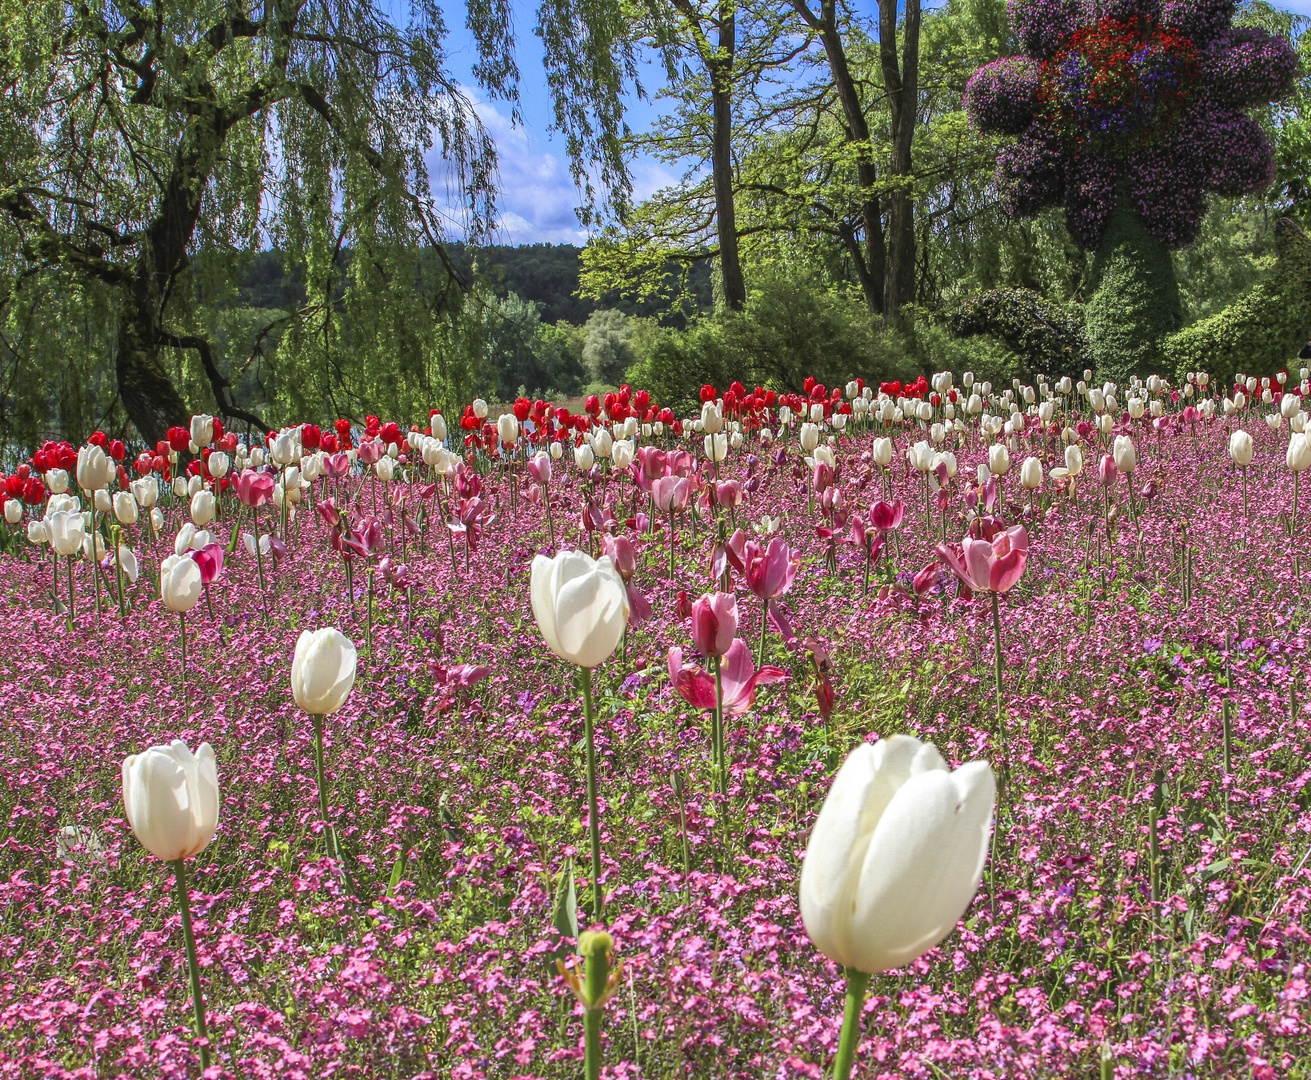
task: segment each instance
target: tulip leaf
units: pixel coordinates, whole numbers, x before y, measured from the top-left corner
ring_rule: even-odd
[[[576,940],[579,934],[577,915],[577,899],[572,858],[566,858],[556,891],[553,918],[553,926],[562,936]],[[558,950],[558,955],[563,956],[563,950]]]
[[[401,881],[406,868],[406,851],[403,849],[399,855],[393,867],[390,877],[387,892],[389,897],[394,895],[396,889]]]

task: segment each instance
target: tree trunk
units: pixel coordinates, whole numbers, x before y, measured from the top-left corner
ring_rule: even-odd
[[[159,352],[152,313],[148,305],[126,294],[118,331],[116,369],[120,398],[131,421],[144,441],[152,447],[164,437],[169,426],[188,424],[190,412],[164,368]]]
[[[821,13],[818,17],[808,8],[804,0],[793,0],[793,5],[803,20],[820,35],[834,84],[843,112],[846,141],[858,147],[857,183],[864,196],[861,206],[861,215],[864,225],[865,250],[862,254],[858,245],[847,242],[868,308],[873,315],[882,313],[885,282],[886,249],[879,197],[874,193],[877,177],[868,125],[837,24],[835,0],[822,0]]]
[[[915,300],[915,246],[911,148],[917,117],[918,95],[918,51],[921,17],[920,0],[906,0],[901,61],[899,65],[897,43],[897,0],[879,0],[880,22],[880,57],[889,104],[892,142],[889,175],[897,184],[889,198],[889,223],[888,254],[884,296],[884,318],[893,326],[901,324],[901,307]]]
[[[726,0],[721,4],[718,25],[718,52],[714,58],[707,58],[712,85],[712,172],[715,195],[717,228],[720,251],[720,267],[725,304],[732,311],[742,311],[746,304],[746,293],[739,255],[732,168],[732,88],[735,47],[735,17],[733,0]]]

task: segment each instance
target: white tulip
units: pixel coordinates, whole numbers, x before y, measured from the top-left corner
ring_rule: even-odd
[[[480,421],[485,420],[488,414],[488,406],[486,401],[480,398],[476,398],[472,403],[472,410],[475,417]]]
[[[122,764],[122,790],[127,820],[138,840],[150,853],[167,863],[193,857],[210,844],[216,830],[220,805],[220,796],[214,752],[208,743],[201,743],[194,756],[183,741],[175,740],[171,744],[152,747],[141,754],[128,757]]]
[[[78,454],[76,472],[77,481],[84,491],[90,492],[107,487],[113,474],[113,462],[100,446],[92,444],[82,446]]]
[[[202,582],[199,565],[187,555],[174,554],[162,561],[160,571],[160,594],[165,607],[172,611],[184,614],[194,608],[201,598]]]
[[[995,476],[1005,476],[1010,470],[1010,457],[1008,449],[1005,444],[997,443],[989,446],[987,463],[990,473]]]
[[[138,519],[138,504],[131,490],[117,492],[113,498],[113,512],[115,517],[122,525],[133,525]]]
[[[812,453],[819,444],[820,434],[818,425],[808,422],[802,422],[799,435],[801,448],[807,454]]]
[[[48,515],[45,520],[50,544],[58,555],[68,557],[75,555],[82,550],[86,530],[84,517],[78,512],[61,510]]]
[[[976,893],[987,853],[996,786],[991,767],[984,761],[972,761],[952,772],[932,745],[902,734],[873,744],[863,743],[849,755],[835,778],[812,830],[800,876],[800,908],[806,931],[819,950],[841,966],[868,974],[908,965],[944,939],[958,923]]]
[[[67,471],[57,468],[48,470],[45,474],[45,483],[50,492],[54,494],[62,494],[67,492],[69,479]]]
[[[512,411],[501,414],[497,419],[497,428],[499,439],[503,447],[510,448],[516,444],[519,436],[519,421]]]
[[[872,455],[876,463],[886,469],[892,461],[894,449],[892,439],[884,437],[879,437],[874,440],[872,448]]]
[[[593,449],[588,443],[584,442],[574,447],[574,455],[575,463],[578,469],[583,472],[589,472],[592,468],[595,462],[595,455]]]
[[[531,573],[531,607],[539,628],[549,648],[562,659],[586,668],[595,667],[613,654],[622,636],[629,614],[629,602],[625,584],[607,555],[595,560],[580,551],[565,549],[552,558],[541,555],[534,556]]]
[[[49,533],[46,524],[43,520],[30,519],[27,526],[27,537],[29,541],[34,544],[39,545],[47,543],[49,539]]]
[[[1020,482],[1025,489],[1034,490],[1042,488],[1043,476],[1041,462],[1037,457],[1031,456],[1023,460],[1020,471]]]
[[[723,430],[723,421],[721,412],[716,402],[703,402],[701,416],[702,427],[705,432],[713,435]]]
[[[1307,469],[1311,464],[1311,437],[1304,433],[1292,433],[1286,452],[1286,465],[1292,472],[1299,473]]]
[[[1132,439],[1127,435],[1118,435],[1113,445],[1113,458],[1119,471],[1128,474],[1132,473],[1137,464],[1136,451]]]
[[[296,642],[291,672],[293,696],[299,708],[313,716],[323,716],[337,711],[345,702],[356,678],[357,652],[353,642],[334,628],[328,627],[312,632],[303,630]]]
[[[220,479],[226,476],[229,471],[231,462],[228,454],[221,451],[215,451],[205,460],[206,467],[212,477]]]
[[[611,451],[612,466],[616,469],[623,469],[628,467],[634,459],[635,453],[635,446],[633,442],[627,439],[621,439],[614,442]]]
[[[214,417],[205,413],[191,416],[190,427],[190,438],[192,443],[199,447],[203,447],[212,442],[214,435]]]
[[[1079,477],[1084,467],[1084,461],[1081,449],[1078,445],[1071,444],[1065,447],[1065,466],[1070,477]]]
[[[216,501],[213,493],[207,490],[200,490],[193,495],[190,502],[190,514],[195,525],[202,528],[214,520],[216,512]]]

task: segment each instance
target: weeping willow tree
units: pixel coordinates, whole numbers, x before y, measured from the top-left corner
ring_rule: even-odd
[[[0,0],[0,402],[6,442],[27,441],[48,425],[78,436],[97,424],[130,424],[149,441],[200,407],[261,427],[292,415],[350,414],[369,406],[406,416],[465,391],[472,378],[479,316],[465,311],[467,290],[441,247],[449,232],[434,187],[458,193],[463,238],[481,239],[495,221],[496,155],[470,99],[448,72],[444,48],[448,13],[434,0],[411,0],[409,7],[361,0]],[[627,199],[621,95],[637,71],[625,34],[631,11],[614,0],[543,0],[538,24],[558,127],[564,132],[585,216]],[[519,78],[509,0],[469,0],[463,17],[477,41],[476,77],[488,95],[517,105]],[[236,284],[243,259],[270,247],[281,253],[302,288],[273,318],[242,305]]]

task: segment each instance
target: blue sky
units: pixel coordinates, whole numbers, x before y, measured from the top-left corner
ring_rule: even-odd
[[[541,242],[585,244],[587,237],[573,210],[579,199],[571,178],[562,138],[551,130],[551,108],[543,74],[541,44],[535,33],[537,3],[512,0],[520,72],[523,125],[511,125],[509,107],[505,102],[488,100],[475,89],[472,67],[476,57],[472,39],[464,25],[464,4],[456,2],[443,6],[449,22],[449,69],[467,89],[486,127],[497,143],[500,166],[501,191],[496,242],[514,244]],[[678,179],[678,169],[649,158],[641,158],[632,163],[635,198],[640,199]],[[639,132],[651,126],[659,117],[659,103],[631,98],[628,102],[628,127]],[[652,97],[662,84],[659,69],[651,65],[643,75],[643,84]],[[1276,6],[1304,15],[1311,15],[1311,0],[1289,0]],[[874,0],[855,0],[856,9],[870,16],[877,10]],[[452,226],[458,232],[458,200],[453,200]],[[436,161],[432,162],[434,177],[442,172]]]

